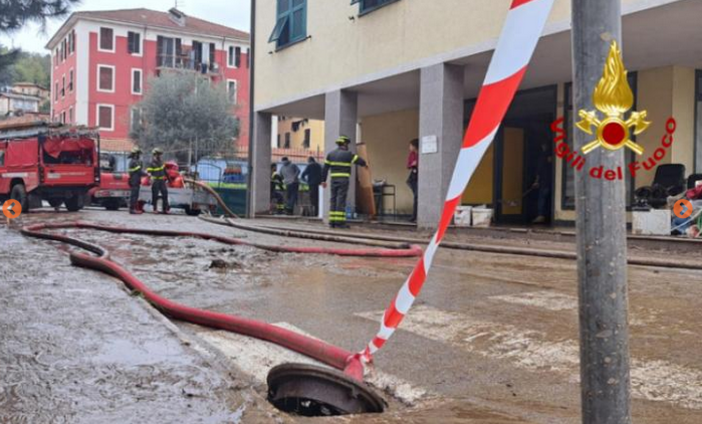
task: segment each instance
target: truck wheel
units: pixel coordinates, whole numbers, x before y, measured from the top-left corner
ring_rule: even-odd
[[[80,198],[81,197],[75,196],[74,196],[65,200],[65,204],[68,211],[73,212],[79,211],[79,210],[83,208],[83,203]]]
[[[61,199],[49,199],[48,204],[49,202],[50,206],[56,209],[60,208],[63,203],[63,200]]]
[[[119,210],[120,206],[120,200],[118,199],[107,199],[109,200],[105,200],[103,204],[107,211],[115,211]]]
[[[192,208],[191,206],[186,206],[184,207],[185,213],[189,216],[199,216],[201,212],[201,210]]]
[[[29,205],[27,193],[25,187],[22,183],[14,185],[11,191],[11,199],[16,200],[20,203],[23,212],[29,212]]]

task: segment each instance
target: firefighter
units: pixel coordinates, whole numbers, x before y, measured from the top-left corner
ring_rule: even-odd
[[[129,208],[130,214],[139,214],[144,213],[138,207],[139,192],[141,184],[141,178],[147,174],[143,169],[143,164],[141,160],[141,156],[142,150],[138,147],[134,147],[129,155],[130,160],[128,169],[129,175],[130,199]]]
[[[277,165],[272,163],[271,168],[272,175],[271,178],[271,200],[275,207],[274,214],[285,214],[285,200],[284,196],[285,188],[283,178],[277,171]]]
[[[367,163],[357,155],[349,151],[349,147],[351,140],[346,136],[340,136],[336,141],[338,148],[329,153],[326,158],[322,173],[322,185],[325,189],[328,186],[326,182],[328,174],[331,178],[331,187],[330,210],[329,220],[331,228],[349,228],[346,224],[346,205],[348,192],[350,183],[351,169],[353,165],[367,167]]]
[[[159,194],[162,198],[162,214],[168,214],[170,210],[168,202],[168,193],[166,180],[167,176],[165,169],[165,165],[162,159],[163,151],[158,147],[153,149],[152,153],[153,157],[149,167],[147,170],[151,176],[152,182],[152,197],[153,213],[158,213],[157,209]]]

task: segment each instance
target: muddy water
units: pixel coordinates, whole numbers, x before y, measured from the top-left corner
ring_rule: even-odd
[[[391,402],[391,410],[381,416],[344,419],[337,421],[383,423],[405,422],[548,423],[566,424],[579,422],[576,291],[575,270],[571,262],[440,250],[431,278],[411,315],[385,349],[376,356],[376,367],[386,373],[388,387],[377,385],[390,398],[402,382],[405,393],[425,393],[414,402]],[[246,247],[232,247],[201,240],[158,238],[72,230],[67,232],[112,249],[114,257],[160,294],[185,304],[282,324],[349,349],[360,349],[378,329],[378,318],[414,264],[414,259],[368,259],[270,253]],[[633,268],[630,273],[634,402],[635,422],[646,424],[662,423],[699,424],[702,420],[702,358],[697,354],[702,333],[696,324],[702,320],[702,290],[698,284],[701,273]],[[183,217],[139,216],[84,211],[79,217],[110,224],[210,232],[229,236],[240,232]],[[224,345],[233,350],[228,359],[251,375],[264,375],[277,359],[246,363],[234,344]],[[247,233],[248,239],[267,244],[328,245]],[[260,380],[251,385],[261,395],[265,394],[265,384]],[[247,415],[243,422],[269,422]]]
[[[166,423],[173,422],[222,423],[239,422],[245,413],[254,416],[258,413],[244,385],[211,364],[166,326],[161,318],[128,294],[111,278],[70,266],[66,255],[52,243],[29,240],[0,226],[0,403],[0,423]]]

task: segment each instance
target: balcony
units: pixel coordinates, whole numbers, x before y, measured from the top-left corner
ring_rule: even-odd
[[[214,74],[218,73],[220,68],[218,63],[214,62],[210,63],[204,63],[194,60],[187,56],[169,55],[157,55],[157,68],[162,69],[174,69],[194,71],[203,74]]]

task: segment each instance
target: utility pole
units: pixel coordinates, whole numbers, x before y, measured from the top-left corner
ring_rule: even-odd
[[[627,308],[628,304],[627,285],[626,210],[624,181],[609,181],[591,178],[586,169],[575,173],[577,224],[580,338],[582,414],[584,424],[630,424],[630,383]],[[573,28],[572,32],[573,62],[574,116],[581,110],[593,110],[592,93],[602,75],[611,44],[615,39],[621,46],[621,0],[571,0]],[[588,154],[588,163],[592,166],[602,166],[606,169],[616,170],[619,165],[624,169],[624,149],[615,151],[599,148]],[[580,149],[593,138],[574,127],[572,133],[575,148]]]

